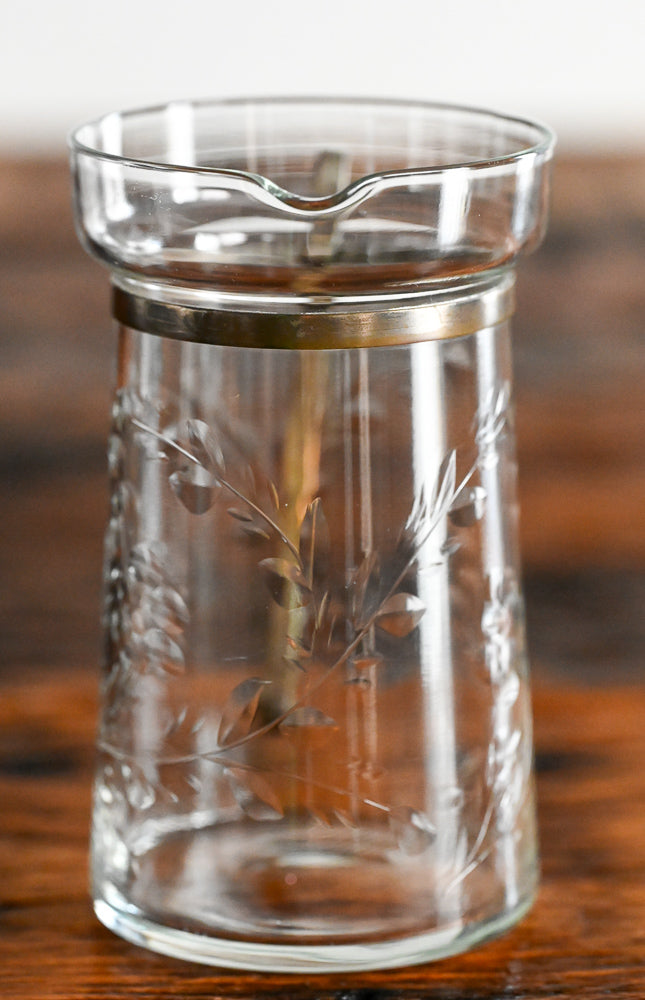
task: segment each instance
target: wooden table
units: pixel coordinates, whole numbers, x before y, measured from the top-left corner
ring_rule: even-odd
[[[297,977],[245,974],[181,963],[137,949],[102,929],[92,914],[86,890],[87,839],[99,638],[98,622],[101,541],[106,505],[104,450],[114,345],[108,320],[107,277],[81,252],[71,228],[65,163],[0,163],[0,567],[0,994],[9,998],[242,998],[508,1000],[645,997],[645,455],[645,160],[562,159],[557,168],[551,232],[540,254],[524,262],[520,279],[515,352],[524,555],[533,674],[543,878],[538,904],[521,925],[502,938],[464,956],[422,967],[352,976]]]

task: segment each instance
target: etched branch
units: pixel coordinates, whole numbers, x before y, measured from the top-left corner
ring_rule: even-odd
[[[299,567],[302,571],[302,565],[298,549],[271,517],[248,497],[246,496],[219,473],[213,476],[214,481],[213,485],[219,485],[227,490],[239,500],[248,506],[270,529],[275,532],[297,561]],[[151,435],[178,453],[201,469],[205,469],[204,464],[193,454],[173,439],[133,417],[132,421],[133,425],[143,432]]]

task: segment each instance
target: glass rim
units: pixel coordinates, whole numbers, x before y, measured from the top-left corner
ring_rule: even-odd
[[[504,113],[474,105],[379,97],[313,96],[289,96],[278,96],[182,99],[106,113],[83,123],[68,132],[68,147],[73,154],[143,170],[177,173],[214,179],[251,182],[269,191],[281,201],[290,203],[293,196],[263,174],[241,169],[215,166],[184,164],[107,152],[87,141],[83,134],[115,116],[124,121],[140,116],[151,116],[166,112],[173,106],[189,105],[196,110],[210,109],[214,111],[255,106],[274,107],[281,110],[312,105],[322,108],[336,106],[350,110],[405,111],[452,114],[457,118],[471,116],[479,120],[483,126],[496,123],[523,128],[535,141],[519,144],[517,150],[487,158],[459,159],[435,165],[378,170],[364,175],[333,195],[303,199],[314,207],[346,199],[348,193],[380,180],[394,182],[412,177],[434,179],[457,170],[479,171],[508,167],[528,157],[542,156],[546,160],[552,155],[556,140],[555,132],[540,120]],[[295,200],[302,206],[303,198],[296,196]]]

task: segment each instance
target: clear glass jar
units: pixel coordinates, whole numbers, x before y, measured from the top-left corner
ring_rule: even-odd
[[[175,956],[234,967],[300,971],[354,970],[409,964],[461,951],[513,924],[532,904],[537,871],[530,706],[519,573],[509,330],[516,256],[541,238],[553,140],[542,126],[468,109],[390,102],[283,100],[189,104],[108,116],[75,132],[72,148],[78,226],[88,250],[111,268],[119,362],[109,453],[111,496],[105,560],[105,656],[93,817],[92,874],[96,913],[105,924],[132,941]]]

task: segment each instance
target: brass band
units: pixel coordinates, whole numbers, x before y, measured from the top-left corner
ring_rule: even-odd
[[[113,285],[113,316],[123,326],[169,338],[205,344],[282,349],[340,349],[397,345],[425,341],[461,337],[498,324],[511,317],[514,306],[514,275],[505,271],[453,289],[438,291],[419,300],[399,298],[389,302],[374,296],[374,307],[367,311],[365,299],[352,310],[338,299],[314,307],[311,302],[299,307],[292,302],[278,309],[274,299],[268,309],[249,308],[250,299],[246,298],[244,309],[236,308],[232,299],[218,301],[215,307],[203,307],[205,293],[126,277],[117,277]]]

